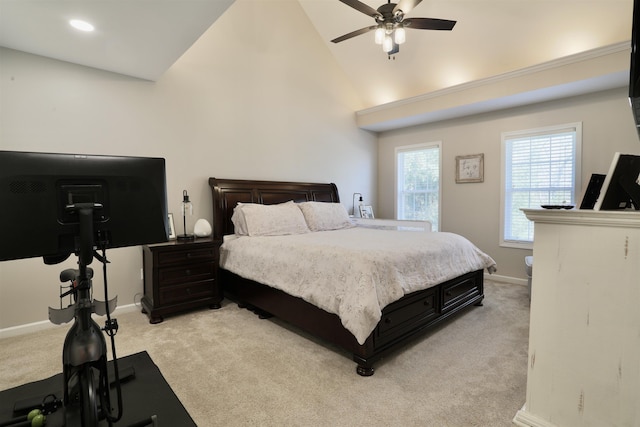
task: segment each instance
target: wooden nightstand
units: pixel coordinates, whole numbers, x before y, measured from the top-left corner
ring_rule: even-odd
[[[142,312],[148,315],[151,324],[163,322],[163,316],[190,309],[205,306],[216,309],[220,308],[223,295],[218,280],[219,249],[221,242],[207,238],[202,238],[191,241],[172,241],[164,243],[144,246],[143,251],[144,279],[144,295],[142,299]]]

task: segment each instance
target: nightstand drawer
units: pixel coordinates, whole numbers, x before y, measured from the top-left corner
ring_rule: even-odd
[[[159,276],[159,280],[158,283],[160,287],[168,286],[179,283],[200,281],[214,278],[215,272],[215,268],[214,263],[210,262],[185,265],[170,268],[160,268],[158,272]]]
[[[159,293],[160,305],[168,304],[166,305],[195,300],[202,298],[205,298],[213,296],[213,280],[207,280],[199,282],[194,282],[161,288]]]
[[[158,258],[158,266],[162,266],[172,264],[176,264],[188,262],[208,261],[215,258],[215,248],[206,248],[204,249],[194,249],[179,251],[168,251],[159,253]]]

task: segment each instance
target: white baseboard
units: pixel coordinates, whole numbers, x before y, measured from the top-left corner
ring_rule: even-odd
[[[0,330],[0,339],[32,333],[38,331],[61,327],[60,325],[56,325],[47,320],[42,321],[1,329]],[[140,310],[139,306],[135,304],[130,304],[128,305],[120,306],[116,308],[113,314],[114,316],[122,313],[126,313]]]
[[[505,276],[494,274],[489,274],[485,272],[484,275],[484,279],[487,280],[504,283],[508,283],[526,286],[528,286],[528,282],[527,279],[515,278],[516,277]]]
[[[553,424],[534,415],[527,412],[526,409],[526,404],[516,414],[512,421],[514,425],[521,427],[558,427]]]

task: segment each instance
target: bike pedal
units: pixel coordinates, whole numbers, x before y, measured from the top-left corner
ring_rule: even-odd
[[[118,324],[117,319],[113,318],[112,319],[105,321],[105,326],[103,330],[110,334],[113,330],[113,334],[114,336],[116,332],[117,333],[119,327]]]

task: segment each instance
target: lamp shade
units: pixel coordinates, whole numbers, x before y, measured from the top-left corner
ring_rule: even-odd
[[[384,39],[382,45],[383,51],[388,52],[390,52],[393,48],[393,39],[390,37],[392,36],[386,35]]]
[[[374,39],[376,44],[382,44],[383,41],[385,36],[385,30],[380,24],[375,31],[375,37]]]
[[[404,43],[406,40],[406,34],[405,29],[401,26],[400,26],[394,30],[394,40],[397,45]]]

